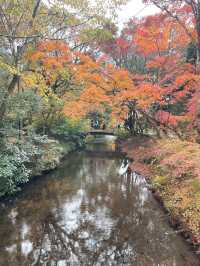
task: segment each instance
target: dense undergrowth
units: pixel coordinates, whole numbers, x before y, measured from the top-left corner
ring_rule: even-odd
[[[36,134],[34,133],[19,137],[14,136],[2,139],[0,154],[0,197],[13,194],[20,190],[21,185],[28,182],[33,176],[40,175],[45,171],[48,171],[57,167],[64,156],[71,151],[82,148],[84,144],[84,137],[82,133],[82,126],[79,124],[75,124],[71,121],[64,118],[60,120],[57,120],[48,131],[48,134],[44,135],[40,133]]]
[[[200,145],[196,143],[193,143],[176,139],[165,139],[157,140],[148,138],[136,139],[130,139],[124,142],[124,149],[128,154],[128,155],[134,159],[133,166],[134,171],[138,171],[148,177],[150,177],[150,181],[155,194],[162,202],[171,215],[171,222],[178,227],[180,226],[184,234],[192,239],[193,244],[199,246],[200,242],[200,161]]]

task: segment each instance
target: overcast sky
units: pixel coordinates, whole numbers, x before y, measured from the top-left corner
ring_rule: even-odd
[[[158,10],[155,6],[151,5],[144,5],[142,2],[142,0],[131,0],[128,4],[121,9],[121,11],[119,11],[119,24],[121,28],[123,25],[123,23],[127,22],[131,17],[135,16],[140,17],[148,15],[155,14]]]

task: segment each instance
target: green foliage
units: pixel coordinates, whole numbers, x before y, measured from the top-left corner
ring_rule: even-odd
[[[91,41],[95,39],[96,40],[98,40],[98,42],[103,42],[108,41],[112,39],[113,35],[111,31],[108,30],[110,29],[101,28],[103,29],[98,28],[94,29],[92,28],[88,28],[83,31],[81,36],[82,40],[82,41],[86,41],[90,40]]]
[[[110,116],[111,110],[107,108],[105,109],[108,109],[104,112],[103,113],[101,112],[96,111],[90,112],[87,114],[87,117],[90,121],[90,126],[94,128],[102,128],[103,126],[108,127],[109,127]]]
[[[40,112],[41,108],[42,100],[40,96],[36,94],[33,90],[25,90],[27,91],[19,92],[11,96],[8,104],[8,108],[10,111],[8,112],[8,116],[15,121],[21,119],[26,120],[24,122],[33,120],[32,119],[33,115],[37,115]]]
[[[168,176],[164,175],[166,176],[162,175],[164,176],[160,175],[158,175],[153,178],[153,183],[154,187],[159,188],[160,188],[165,185],[166,185],[169,179]]]
[[[192,187],[193,187],[195,192],[200,196],[200,184],[199,180],[196,179],[192,181]]]
[[[6,194],[12,194],[17,191],[19,190],[19,185],[28,182],[30,175],[30,170],[27,169],[25,165],[29,162],[29,158],[27,154],[24,150],[19,149],[19,147],[15,145],[10,145],[6,147],[6,149],[1,152],[0,157],[0,196],[2,196]]]
[[[6,195],[14,194],[16,192],[20,190],[20,186],[25,183],[28,182],[30,178],[37,175],[41,175],[43,171],[51,170],[57,167],[64,154],[73,148],[71,146],[65,151],[59,142],[53,139],[50,139],[46,136],[37,135],[33,132],[29,135],[27,137],[20,140],[12,138],[6,141],[4,140],[1,152],[0,153],[0,197]]]
[[[8,97],[7,98],[6,102],[7,106],[7,110],[3,120],[0,121],[0,133],[2,137],[3,138],[8,137],[12,137],[16,138],[20,137],[28,131],[32,129],[37,118],[41,112],[42,99],[32,90],[27,90],[22,92],[18,92]]]
[[[51,128],[61,119],[62,115],[63,106],[63,102],[62,100],[58,100],[53,97],[49,97],[48,101],[47,101],[43,99],[41,103],[41,107],[38,114],[34,119],[32,122],[32,128],[35,129],[38,134],[48,134],[51,132]]]
[[[28,181],[33,176],[42,174],[42,172],[52,169],[58,166],[60,160],[67,152],[83,146],[84,141],[83,128],[82,124],[76,124],[71,121],[64,118],[62,114],[63,104],[61,100],[59,100],[54,97],[49,97],[48,100],[40,96],[33,90],[24,90],[9,96],[6,103],[8,108],[3,120],[0,121],[0,142],[1,146],[0,159],[0,196],[13,194],[20,190],[20,186]],[[55,138],[60,139],[65,145],[61,145]],[[53,135],[54,139],[50,139]]]
[[[84,126],[83,122],[76,123],[71,120],[66,118],[67,117],[61,117],[60,119],[55,122],[52,126],[50,130],[50,133],[55,137],[61,140],[66,142],[73,143],[75,148],[81,148],[84,144],[84,138],[85,140],[84,131]]]
[[[187,62],[194,64],[195,64],[197,57],[197,48],[195,44],[191,42],[187,47],[186,56]]]
[[[125,139],[131,136],[130,132],[123,127],[119,127],[121,128],[117,128],[115,131],[116,136],[120,138],[121,139]]]

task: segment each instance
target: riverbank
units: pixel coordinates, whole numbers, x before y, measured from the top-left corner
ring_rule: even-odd
[[[45,136],[30,141],[26,139],[21,140],[20,142],[15,140],[10,139],[5,149],[0,152],[0,198],[5,199],[9,198],[14,195],[22,189],[23,185],[31,181],[35,176],[39,177],[57,168],[60,164],[62,160],[66,155],[75,150],[79,147],[77,143],[72,141],[68,141],[60,140],[53,138],[49,138]]]
[[[176,139],[167,139],[157,140],[153,138],[145,137],[136,137],[125,140],[120,140],[119,144],[123,152],[126,152],[127,155],[134,160],[131,166],[132,170],[146,176],[152,190],[155,196],[162,204],[165,209],[169,214],[169,218],[170,222],[188,241],[194,245],[196,253],[200,255],[200,145]]]
[[[57,168],[60,164],[63,158],[69,153],[75,150],[75,147],[69,143],[61,142],[55,139],[52,138],[47,140],[44,144],[40,146],[41,151],[42,149],[41,157],[34,160],[32,157],[31,164],[33,165],[27,165],[30,170],[30,179],[35,177],[36,176],[41,176],[44,172],[48,172]]]

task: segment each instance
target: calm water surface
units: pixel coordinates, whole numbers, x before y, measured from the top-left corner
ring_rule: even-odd
[[[1,204],[0,211],[0,266],[27,266],[31,265],[62,266],[89,266],[93,265],[100,266],[124,265],[145,266],[198,266],[199,262],[182,239],[168,226],[165,215],[149,193],[143,178],[135,175],[129,176],[120,176],[118,172],[124,156],[109,148],[109,152],[104,151],[105,147],[97,145],[87,152],[75,153],[67,157],[59,169],[34,181],[26,187],[24,191],[10,204]]]

